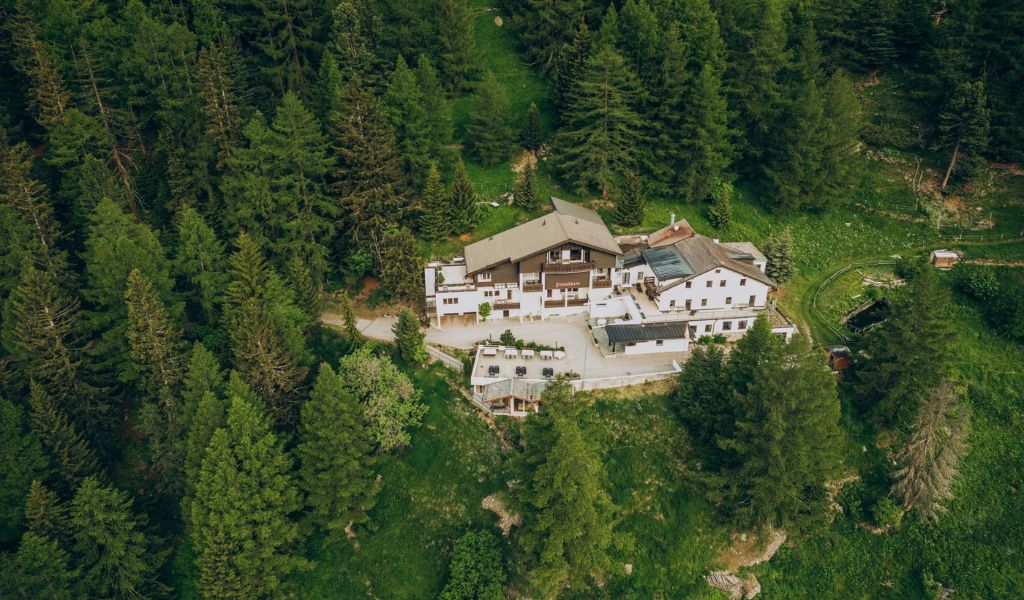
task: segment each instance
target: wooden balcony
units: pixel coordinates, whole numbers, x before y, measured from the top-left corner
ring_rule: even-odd
[[[493,309],[497,310],[520,309],[520,303],[515,301],[507,300],[496,300],[492,302]]]
[[[541,283],[524,283],[522,287],[524,292],[537,292],[542,291],[543,287]]]
[[[575,307],[588,305],[589,300],[586,298],[579,298],[575,299],[547,300],[544,303],[545,308]]]
[[[612,281],[608,278],[594,278],[592,284],[592,288],[608,288],[612,287]]]
[[[549,273],[564,273],[586,271],[592,270],[595,266],[594,261],[586,261],[584,262],[550,263],[545,263],[543,266],[543,271]]]

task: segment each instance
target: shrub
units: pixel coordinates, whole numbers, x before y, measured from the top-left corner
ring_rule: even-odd
[[[484,302],[479,305],[478,309],[479,315],[483,320],[489,317],[492,311],[492,306],[488,302]]]
[[[499,340],[501,344],[507,346],[511,346],[516,343],[516,339],[512,333],[510,329],[507,329],[500,335]]]
[[[889,527],[894,529],[898,528],[902,520],[904,513],[903,509],[894,501],[890,497],[886,496],[879,499],[874,506],[872,510],[872,516],[877,526],[884,528]]]
[[[966,271],[962,281],[962,288],[966,294],[976,299],[986,302],[991,300],[998,294],[1000,286],[999,281],[991,269],[985,268],[973,268]]]

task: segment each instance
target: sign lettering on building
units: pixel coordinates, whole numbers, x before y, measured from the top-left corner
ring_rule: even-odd
[[[555,282],[555,288],[559,289],[566,288],[572,288],[581,287],[581,283],[577,281],[573,281],[569,282]]]

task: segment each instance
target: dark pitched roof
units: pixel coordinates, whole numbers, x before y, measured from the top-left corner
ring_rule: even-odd
[[[741,249],[718,243],[711,239],[701,235],[696,235],[679,241],[668,248],[676,250],[680,256],[691,268],[691,272],[680,279],[665,286],[661,289],[668,289],[688,279],[702,274],[714,268],[726,268],[771,286],[775,285],[771,279],[749,260],[750,252],[745,252]],[[666,279],[658,275],[659,280]]]
[[[694,266],[673,246],[665,246],[667,247],[649,248],[641,251],[643,258],[651,268],[657,278],[662,281],[695,275]]]
[[[609,325],[605,328],[610,343],[620,343],[666,339],[676,339],[686,337],[686,322],[673,322],[669,323],[644,325],[636,324],[619,324]]]

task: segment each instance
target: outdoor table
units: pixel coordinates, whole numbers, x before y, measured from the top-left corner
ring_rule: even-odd
[[[541,350],[539,354],[541,359],[550,359],[554,356],[553,355],[552,351],[546,350]]]

